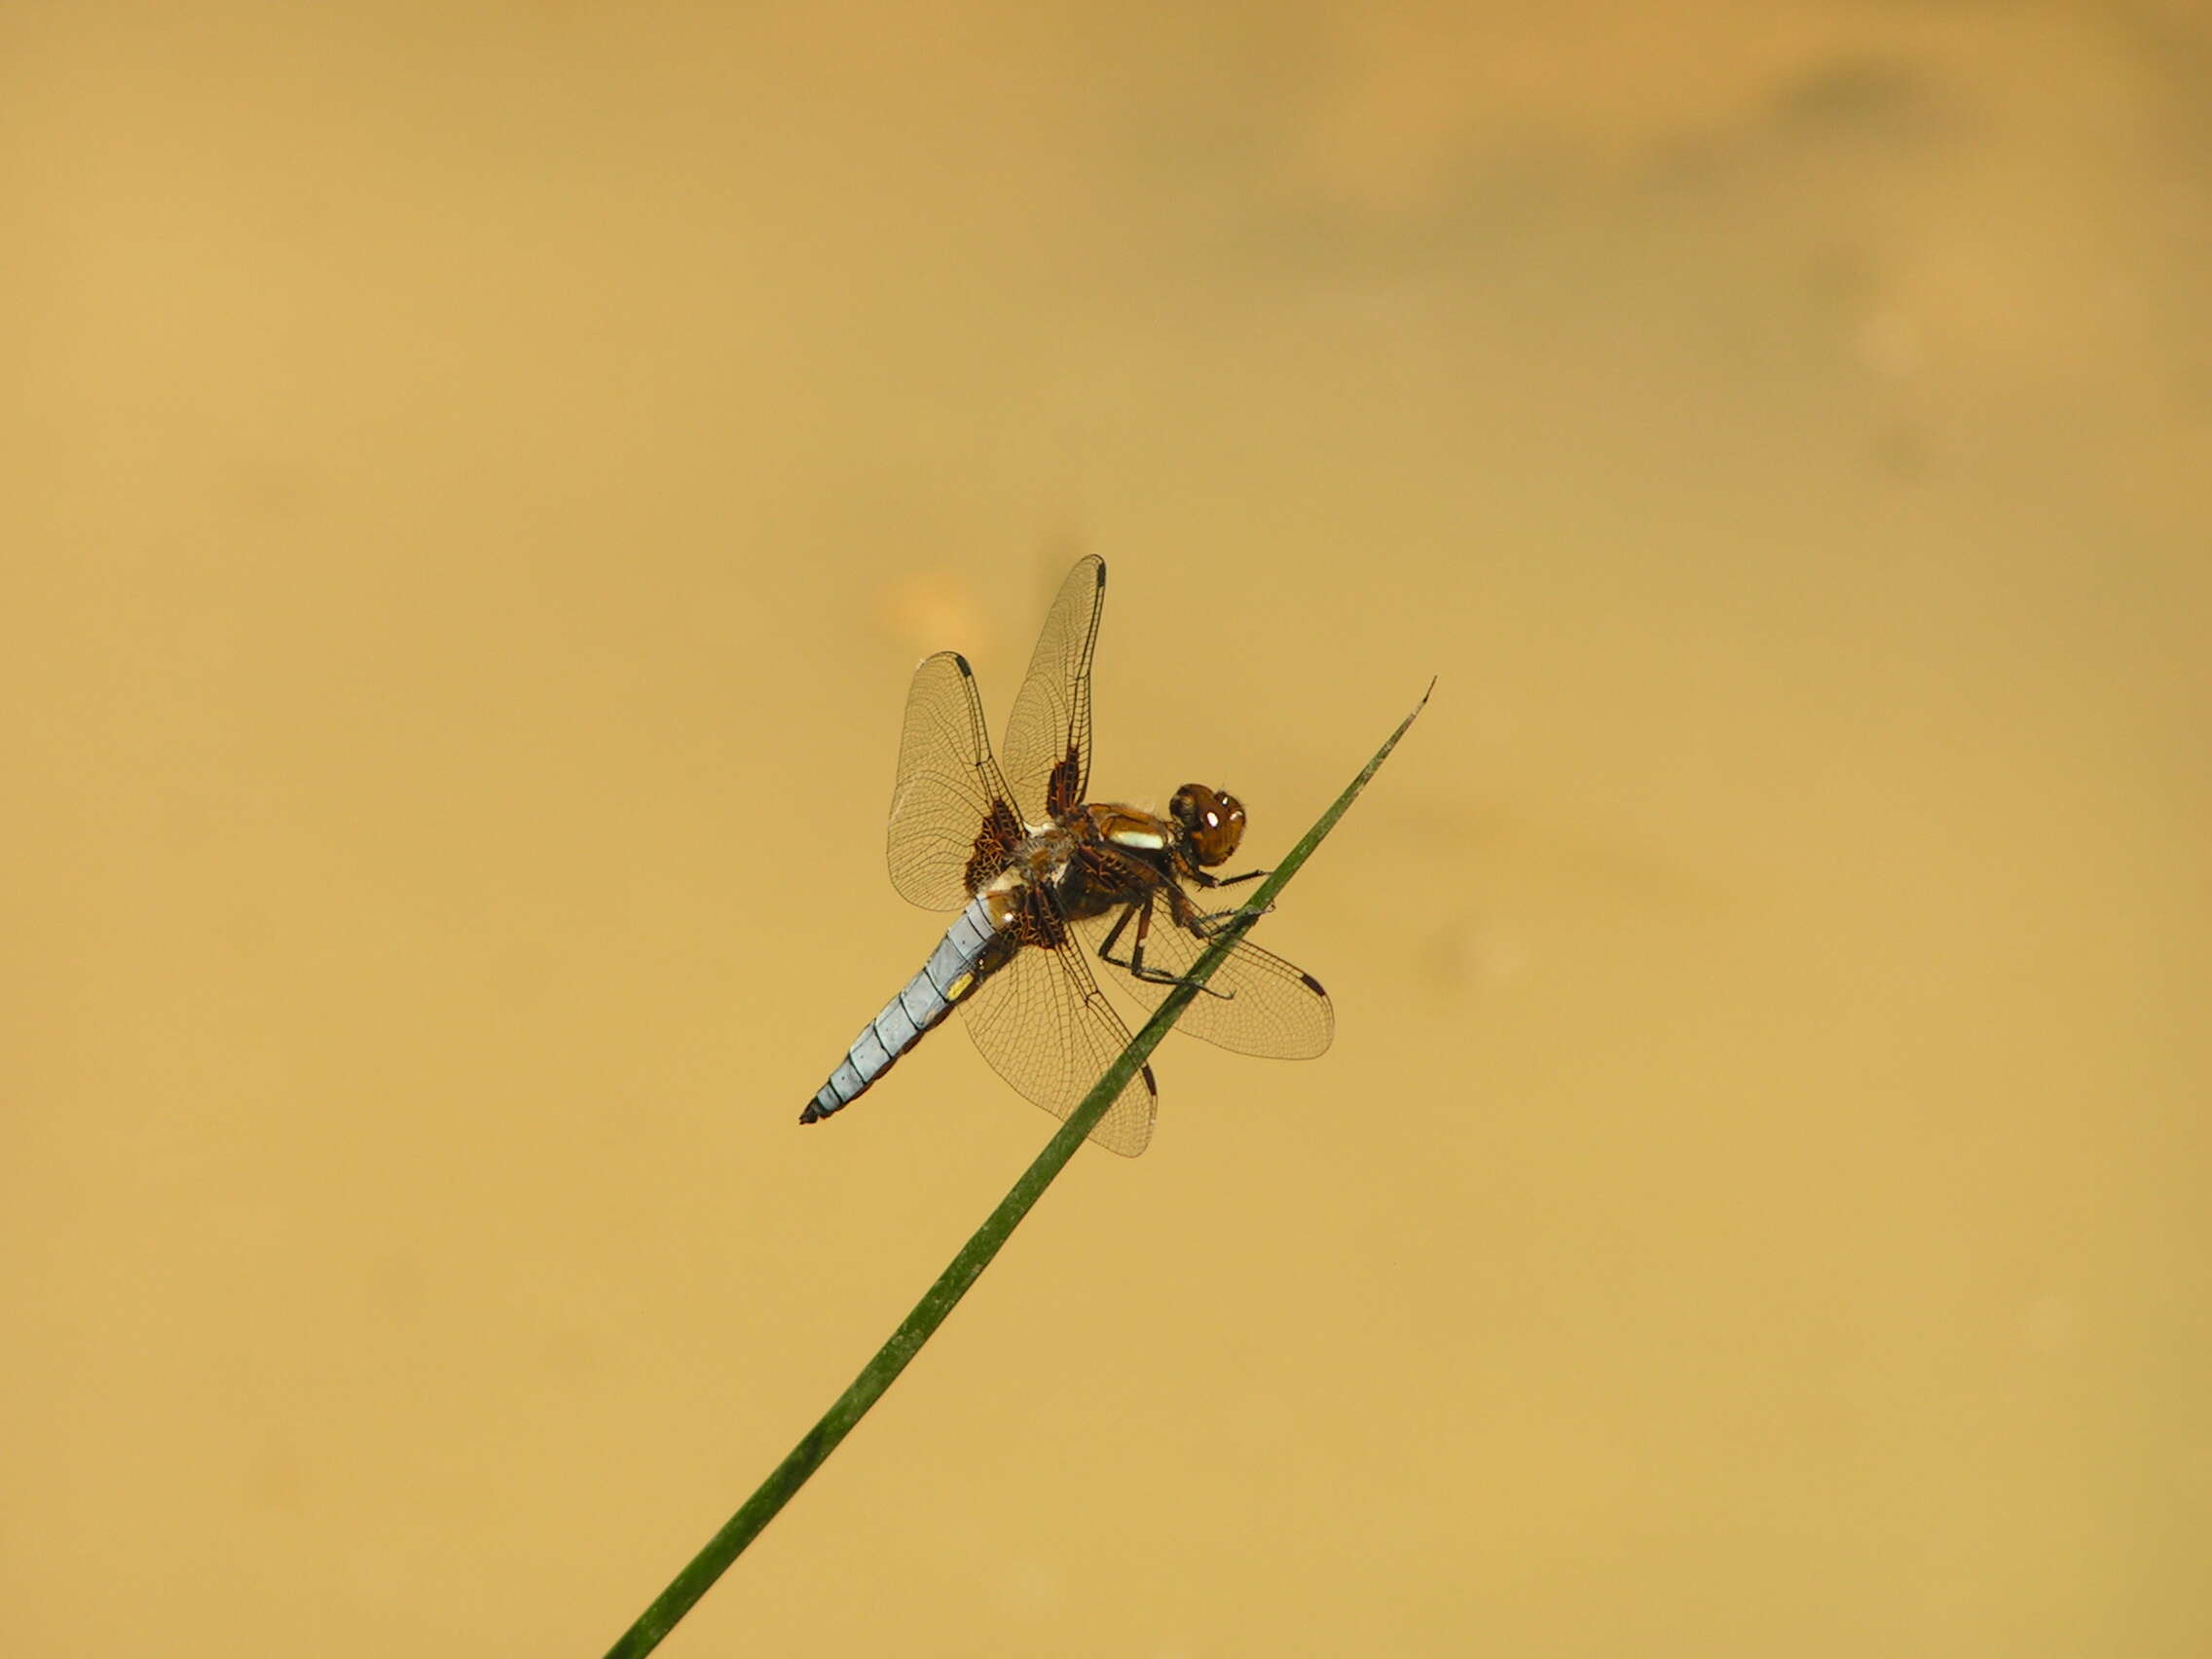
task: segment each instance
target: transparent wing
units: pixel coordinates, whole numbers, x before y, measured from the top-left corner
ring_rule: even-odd
[[[1129,1033],[1088,972],[1081,944],[1071,939],[1062,948],[1026,944],[960,1004],[970,1035],[986,1061],[1026,1098],[1064,1120],[1129,1041]],[[1123,1157],[1142,1154],[1151,1137],[1157,1107],[1157,1089],[1149,1066],[1139,1071],[1088,1137]]]
[[[1241,939],[1186,1010],[1174,1028],[1238,1053],[1274,1058],[1313,1058],[1326,1051],[1333,1038],[1333,1009],[1324,988],[1303,970]],[[1169,903],[1156,902],[1143,958],[1145,967],[1177,977],[1185,976],[1210,940],[1171,919]],[[1139,978],[1123,966],[1103,965],[1100,970],[1149,1013],[1174,987]],[[1078,937],[1093,956],[1122,912],[1117,911],[1077,924]],[[1116,960],[1126,964],[1137,932],[1134,918],[1112,947]]]
[[[941,652],[919,664],[909,689],[887,832],[888,863],[895,889],[912,903],[939,911],[958,908],[1003,866],[1021,833],[1005,782],[993,758],[972,670],[958,653]]]
[[[1091,753],[1090,665],[1102,608],[1105,569],[1102,560],[1091,555],[1078,562],[1063,583],[1048,614],[1009,721],[1005,743],[1006,774],[1014,789],[1014,800],[1031,822],[1041,824],[1085,801]]]

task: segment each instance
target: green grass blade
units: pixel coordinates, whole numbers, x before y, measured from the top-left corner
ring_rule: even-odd
[[[849,1387],[743,1505],[609,1649],[608,1659],[633,1659],[651,1651],[793,1495],[884,1392],[970,1288],[1231,948],[1330,831],[1423,709],[1435,682],[1358,775],[1259,887],[1237,917],[1200,955],[1184,983],[1172,991]]]

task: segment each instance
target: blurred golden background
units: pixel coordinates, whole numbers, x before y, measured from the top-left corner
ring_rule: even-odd
[[[1260,935],[1331,987],[1340,1037],[1321,1062],[1272,1066],[1169,1038],[1154,1150],[1133,1164],[1087,1150],[887,1401],[670,1641],[668,1653],[2197,1655],[2212,1649],[2206,1124],[2212,398],[2212,24],[2198,3],[1140,7],[66,6],[29,0],[0,20],[9,396],[0,400],[7,1119],[0,1647],[21,1654],[599,1652],[847,1382],[1052,1128],[945,1033],[833,1124],[801,1131],[795,1113],[942,926],[891,893],[880,842],[906,675],[926,650],[965,650],[1000,722],[1052,586],[1081,550],[1108,559],[1094,793],[1156,802],[1188,776],[1237,790],[1265,864],[1331,798],[1436,673],[1431,709]]]

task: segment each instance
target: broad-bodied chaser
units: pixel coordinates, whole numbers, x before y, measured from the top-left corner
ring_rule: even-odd
[[[923,967],[866,1026],[799,1118],[812,1124],[850,1105],[957,1005],[982,1056],[1026,1098],[1064,1119],[1127,1043],[1129,1031],[1101,991],[1089,959],[1148,1013],[1187,973],[1206,944],[1237,912],[1203,906],[1191,892],[1230,887],[1266,873],[1212,874],[1236,852],[1247,819],[1236,797],[1195,783],[1176,790],[1163,817],[1130,805],[1086,803],[1091,754],[1090,670],[1106,581],[1103,561],[1089,556],[1075,565],[1050,610],[1007,727],[1003,773],[990,748],[973,671],[957,652],[939,652],[918,666],[907,700],[888,831],[890,874],[900,895],[925,908],[962,911]],[[1286,962],[1241,939],[1186,1010],[1176,1028],[1237,1052],[1293,1059],[1321,1055],[1333,1038],[1333,1009],[1319,982]],[[1131,1081],[1089,1137],[1117,1154],[1135,1157],[1149,1144],[1158,1104],[1150,1066]]]

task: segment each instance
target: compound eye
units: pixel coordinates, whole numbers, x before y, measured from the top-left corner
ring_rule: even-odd
[[[1173,815],[1190,839],[1194,857],[1202,867],[1217,865],[1234,856],[1245,828],[1245,811],[1235,797],[1198,785],[1186,785],[1177,792],[1170,808]]]

